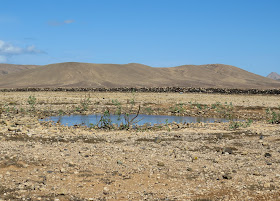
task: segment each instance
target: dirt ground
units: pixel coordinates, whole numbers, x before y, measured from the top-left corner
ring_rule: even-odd
[[[195,200],[199,201],[218,200],[280,200],[280,124],[271,124],[267,122],[269,118],[268,111],[280,112],[280,96],[262,95],[230,95],[208,94],[152,93],[116,93],[60,92],[0,92],[0,200],[135,200]],[[126,112],[132,108],[134,113],[141,106],[140,113],[155,114],[230,117],[236,117],[246,119],[252,119],[251,123],[243,123],[239,126],[233,127],[232,123],[212,123],[170,124],[155,128],[148,127],[140,129],[132,129],[126,130],[112,129],[108,130],[79,126],[67,127],[58,123],[42,122],[38,120],[49,115],[68,114],[80,114],[101,113],[108,108],[113,114],[117,109],[116,99]],[[29,97],[37,98],[33,103]]]

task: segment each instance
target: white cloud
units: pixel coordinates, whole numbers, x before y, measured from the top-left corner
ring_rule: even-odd
[[[35,54],[40,53],[44,53],[44,52],[38,49],[36,49],[36,48],[33,44],[32,46],[28,46],[26,49],[26,52],[31,53],[37,53]]]
[[[22,51],[21,48],[13,46],[14,45],[5,42],[1,40],[0,41],[0,54],[18,54]]]
[[[7,62],[8,58],[12,56],[26,54],[35,54],[46,53],[38,49],[33,45],[25,47],[26,48],[19,47],[7,42],[0,40],[0,63]]]

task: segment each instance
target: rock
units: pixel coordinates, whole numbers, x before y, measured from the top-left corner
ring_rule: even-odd
[[[107,195],[108,193],[109,195],[109,188],[105,186],[103,190],[103,194]]]
[[[272,165],[272,163],[271,162],[267,162],[267,165]]]
[[[154,141],[155,143],[159,143],[163,140],[159,137],[155,137]]]
[[[264,156],[268,158],[272,156],[270,153],[265,153],[265,155]]]
[[[232,179],[232,176],[228,174],[224,174],[222,177],[224,178],[222,179],[228,179],[226,180]]]
[[[122,165],[123,164],[122,161],[118,160],[117,163],[117,164]]]
[[[188,166],[187,171],[192,171],[193,169],[189,167]]]
[[[263,146],[267,146],[270,145],[266,142],[263,142],[262,144]]]
[[[227,154],[232,154],[233,152],[231,148],[229,147],[225,147],[222,152],[222,154],[229,153]]]
[[[65,168],[61,168],[60,171],[62,173],[64,173],[66,171]]]
[[[166,165],[162,162],[158,162],[158,164],[157,165],[161,167],[165,166]]]
[[[24,169],[25,168],[29,167],[29,165],[27,164],[23,164]]]
[[[74,164],[71,160],[68,164],[69,167],[74,167],[75,166],[75,162]]]
[[[18,131],[18,128],[16,127],[10,127],[9,126],[8,131]]]

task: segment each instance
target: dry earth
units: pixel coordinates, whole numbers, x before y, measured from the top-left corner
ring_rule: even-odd
[[[256,95],[238,95],[157,93],[108,93],[54,92],[0,92],[0,101],[2,112],[0,122],[0,199],[5,200],[201,200],[280,200],[280,165],[280,127],[276,124],[269,124],[265,121],[267,108],[279,111],[280,96]],[[68,127],[57,124],[39,122],[38,118],[57,113],[81,113],[77,108],[86,97],[90,97],[89,111],[84,113],[101,112],[108,108],[115,110],[112,99],[117,100],[125,107],[130,107],[129,101],[135,100],[135,107],[140,104],[142,113],[188,115],[188,114],[209,116],[213,115],[220,116],[228,114],[220,111],[224,108],[229,109],[233,115],[243,117],[251,117],[256,120],[249,126],[231,130],[229,123],[202,123],[183,125],[174,124],[167,125],[159,129],[148,128],[140,130],[104,130],[88,128],[82,126]],[[36,97],[35,112],[29,112],[30,107],[27,103],[29,95]],[[212,108],[218,101],[225,107]],[[174,106],[180,106],[184,109],[175,112]]]

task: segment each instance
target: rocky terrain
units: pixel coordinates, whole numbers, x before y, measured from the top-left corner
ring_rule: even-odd
[[[266,114],[268,109],[279,112],[280,97],[275,95],[232,95],[210,94],[142,93],[134,94],[130,93],[64,92],[0,92],[1,111],[0,125],[0,198],[4,200],[182,200],[279,200],[280,194],[280,159],[280,129],[279,124],[268,124]],[[149,128],[137,130],[133,129],[125,130],[114,129],[106,130],[79,126],[67,127],[55,122],[43,122],[38,120],[48,115],[53,115],[62,111],[66,113],[77,113],[88,114],[109,107],[113,110],[112,99],[117,100],[124,106],[133,99],[136,105],[152,108],[143,112],[166,113],[181,115],[192,113],[198,115],[216,114],[218,116],[223,114],[213,109],[208,111],[206,107],[190,107],[190,102],[210,106],[218,102],[225,104],[231,102],[234,111],[238,108],[242,108],[239,115],[245,117],[255,112],[256,117],[252,123],[232,128],[232,123],[200,123],[183,125],[177,124],[171,124],[165,125],[160,129]],[[87,110],[72,110],[83,103],[84,97],[91,97]],[[183,108],[176,111],[171,106],[175,103],[183,103]],[[28,97],[35,97],[34,102]]]
[[[275,80],[280,80],[280,75],[278,73],[274,72],[270,73],[267,77]]]

